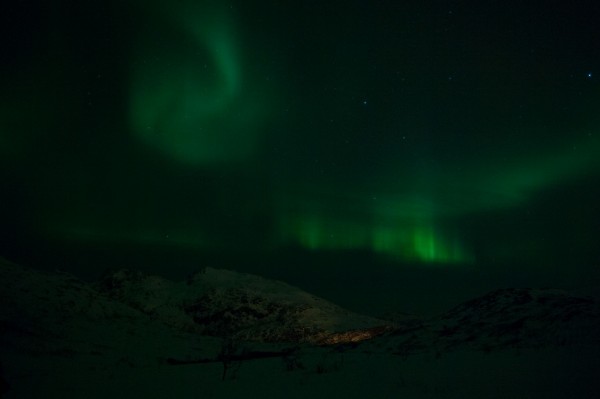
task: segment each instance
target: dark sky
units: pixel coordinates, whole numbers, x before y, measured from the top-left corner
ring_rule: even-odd
[[[495,1],[97,1],[78,1],[13,2],[0,12],[1,61],[0,86],[0,255],[40,267],[59,267],[90,278],[110,266],[158,271],[176,277],[207,264],[282,278],[357,308],[371,295],[379,303],[422,301],[436,292],[438,304],[497,286],[545,284],[584,288],[599,286],[600,188],[600,2]],[[356,296],[362,284],[371,287]]]

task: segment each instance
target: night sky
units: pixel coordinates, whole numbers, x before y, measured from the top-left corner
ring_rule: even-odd
[[[283,279],[357,310],[368,311],[383,304],[414,310],[437,311],[456,300],[500,286],[549,285],[588,290],[600,287],[600,78],[600,2],[495,1],[156,1],[68,1],[12,2],[0,11],[0,221],[0,255],[34,267],[69,270],[85,278],[96,277],[109,267],[124,267],[152,271],[178,279],[203,266],[224,267]]]

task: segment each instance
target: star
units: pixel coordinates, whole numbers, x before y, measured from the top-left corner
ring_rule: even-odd
[[[593,76],[591,72],[589,72],[586,74],[587,78],[592,78],[592,76]]]

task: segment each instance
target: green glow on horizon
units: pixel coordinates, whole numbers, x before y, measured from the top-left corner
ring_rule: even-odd
[[[245,161],[252,158],[260,141],[260,130],[264,114],[262,105],[266,100],[263,96],[256,98],[247,84],[249,77],[243,75],[243,67],[233,21],[219,5],[196,4],[192,1],[176,7],[159,5],[159,10],[165,11],[157,18],[164,18],[163,25],[172,28],[178,35],[168,29],[158,45],[151,39],[141,38],[132,68],[132,76],[130,90],[130,125],[136,137],[176,160],[190,164],[218,164]]]
[[[433,223],[428,224],[422,223],[416,224],[406,221],[394,227],[332,219],[322,218],[313,215],[309,216],[285,217],[280,229],[281,245],[297,245],[303,248],[314,251],[321,250],[343,251],[348,250],[368,250],[385,257],[401,261],[416,262],[436,264],[465,264],[474,262],[473,256],[467,251],[457,235],[440,229],[436,229]]]
[[[304,199],[291,197],[283,200],[285,211],[279,216],[280,222],[279,232],[282,242],[297,245],[310,250],[367,250],[402,261],[445,264],[462,264],[475,262],[473,255],[452,222],[471,214],[526,205],[540,191],[584,175],[600,167],[600,141],[592,137],[566,149],[548,149],[535,158],[511,158],[511,165],[504,165],[495,159],[472,163],[472,168],[458,173],[451,168],[416,175],[408,180],[403,180],[394,193],[394,186],[373,189],[378,193],[375,201],[369,193],[352,192],[336,192],[334,196],[329,187],[320,192],[321,203],[310,196]],[[327,201],[335,201],[337,208]]]
[[[473,256],[467,252],[457,236],[448,234],[443,234],[436,230],[431,226],[424,226],[414,230],[413,243],[417,258],[429,262],[456,263],[470,263],[474,261]]]
[[[367,192],[353,191],[343,192],[324,187],[319,191],[320,201],[315,201],[316,195],[300,198],[291,196],[282,200],[284,210],[279,216],[279,234],[283,243],[297,245],[310,250],[369,250],[386,257],[403,261],[427,264],[471,264],[476,260],[453,222],[471,214],[526,205],[537,194],[543,190],[576,178],[599,168],[600,164],[600,140],[589,138],[572,147],[548,149],[537,157],[511,158],[511,164],[505,165],[498,160],[472,161],[472,168],[459,172],[450,168],[416,174],[409,179],[401,180],[401,185],[372,189],[379,194],[375,198]]]

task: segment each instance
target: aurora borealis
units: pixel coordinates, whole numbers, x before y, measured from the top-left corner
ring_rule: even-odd
[[[175,3],[131,1],[76,4],[65,1],[13,4],[3,16],[2,35],[7,42],[2,60],[0,126],[0,179],[3,254],[31,263],[50,254],[69,260],[68,250],[91,251],[70,268],[81,270],[96,251],[131,250],[137,262],[144,263],[146,248],[160,248],[201,262],[207,252],[214,261],[223,253],[247,270],[275,255],[300,252],[338,256],[345,262],[359,252],[401,269],[493,271],[571,273],[582,281],[599,275],[596,238],[600,232],[600,112],[600,49],[590,38],[598,36],[597,3],[552,5],[540,2],[424,2],[302,1],[227,2],[185,0]]]
[[[266,99],[255,97],[260,94],[252,93],[250,78],[244,76],[239,46],[236,39],[234,23],[221,6],[194,2],[184,3],[180,10],[156,1],[156,9],[149,18],[152,23],[150,28],[136,33],[134,45],[134,56],[131,62],[131,79],[129,111],[131,122],[131,129],[140,139],[166,154],[181,162],[204,164],[241,161],[252,155],[256,148],[261,122],[261,108]],[[154,29],[157,23],[163,28],[159,32]]]

